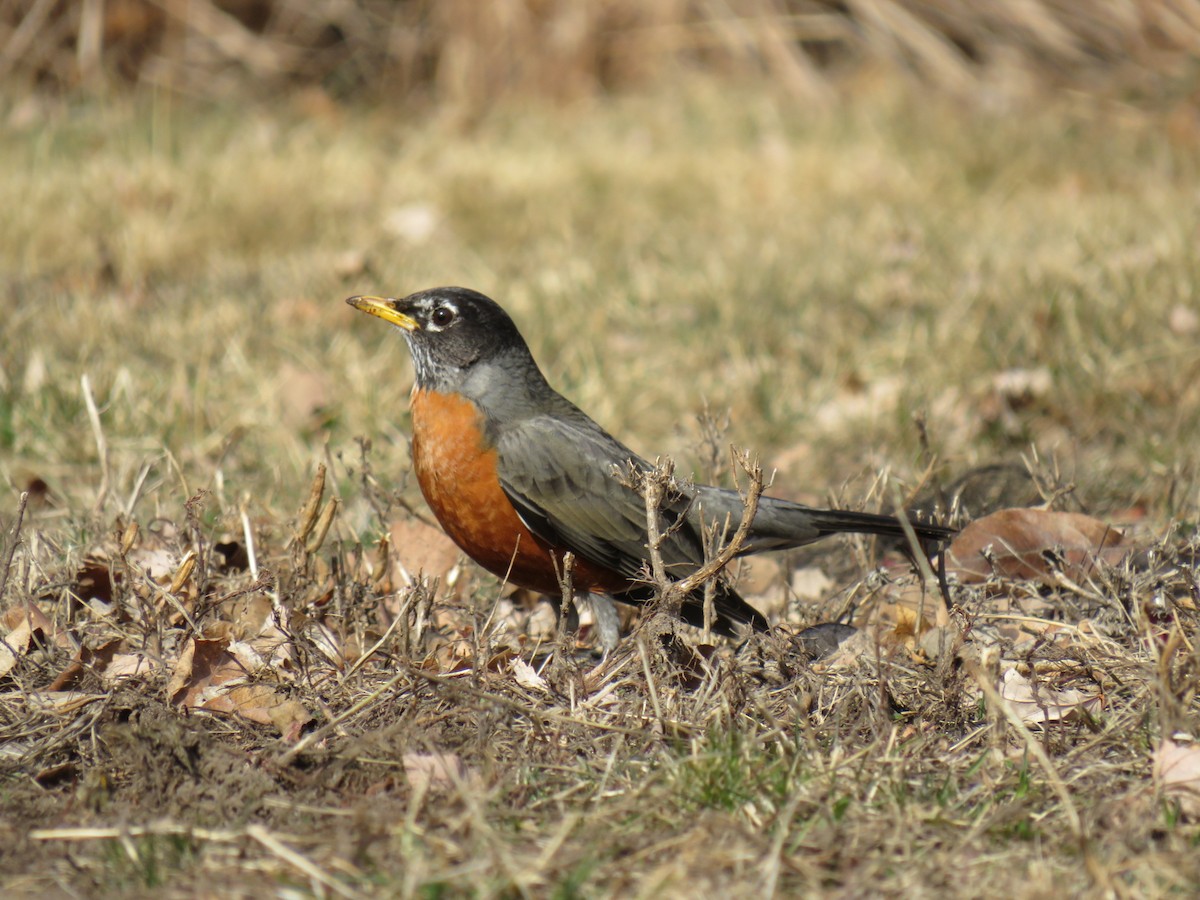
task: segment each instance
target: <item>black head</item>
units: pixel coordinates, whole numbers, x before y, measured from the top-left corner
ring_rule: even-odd
[[[509,315],[495,302],[477,291],[459,287],[442,287],[417,292],[401,299],[360,296],[348,298],[347,303],[359,310],[383,319],[401,329],[412,353],[418,387],[444,391],[462,390],[473,374],[479,382],[478,370],[489,362],[504,360],[507,368],[531,368],[536,381],[542,379],[524,341]]]

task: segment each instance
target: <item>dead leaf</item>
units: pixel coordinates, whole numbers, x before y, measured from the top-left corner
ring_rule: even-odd
[[[52,641],[58,646],[68,649],[72,648],[70,640],[65,634],[59,634],[52,622],[34,602],[16,605],[5,611],[0,618],[0,622],[7,631],[0,643],[0,676],[5,675],[12,670],[22,656],[34,645]]]
[[[139,568],[152,580],[161,586],[169,585],[180,565],[181,557],[179,553],[164,547],[155,547],[143,546],[132,550],[126,557],[129,563]]]
[[[21,622],[4,636],[0,646],[0,676],[7,675],[16,665],[19,659],[25,655],[32,641],[33,629],[29,621],[25,620]]]
[[[249,640],[259,636],[270,623],[274,607],[270,596],[263,592],[256,591],[238,597],[229,608],[228,619],[231,624],[230,634],[237,640]]]
[[[60,691],[74,688],[82,676],[89,671],[99,674],[104,682],[111,685],[118,677],[126,677],[147,672],[154,666],[154,661],[140,654],[120,653],[126,646],[124,639],[112,639],[94,647],[82,646],[75,658],[54,680],[47,689],[53,691]]]
[[[812,672],[819,674],[857,671],[863,664],[874,665],[883,649],[878,636],[873,630],[863,628],[841,641],[833,652],[812,664]]]
[[[1181,811],[1192,819],[1200,817],[1200,743],[1179,743],[1169,738],[1164,738],[1155,752],[1153,772],[1155,779],[1165,796],[1178,801]]]
[[[251,721],[274,725],[287,740],[295,740],[312,717],[299,701],[287,699],[268,683],[246,683],[252,672],[246,657],[239,658],[237,651],[246,651],[247,645],[233,648],[227,640],[193,639],[182,654],[167,688],[170,701],[184,707],[236,714]]]
[[[947,553],[948,571],[956,574],[962,583],[980,583],[995,575],[1009,579],[1036,580],[1052,585],[1057,583],[1056,572],[1077,581],[1099,562],[1114,564],[1128,553],[1123,534],[1101,521],[1082,514],[1019,508],[1002,510],[970,523],[956,536]]]
[[[509,664],[516,683],[525,688],[545,693],[549,693],[549,687],[544,679],[530,664],[520,657],[514,657]]]
[[[413,518],[399,519],[392,524],[389,537],[394,556],[407,584],[412,584],[421,576],[431,579],[438,579],[442,587],[442,596],[450,598],[456,598],[461,592],[458,588],[462,554],[456,544],[442,531]]]
[[[101,670],[102,681],[109,686],[119,679],[142,676],[158,667],[154,659],[140,653],[118,653],[113,655],[110,661]]]
[[[557,632],[557,625],[558,613],[555,607],[549,600],[542,599],[526,617],[525,631],[531,640],[538,642],[547,642],[553,640]],[[501,602],[507,603],[508,607],[506,619],[497,617],[502,626],[513,619],[516,611],[511,602],[506,599]]]
[[[846,641],[857,633],[857,629],[844,623],[824,622],[806,628],[796,634],[792,640],[803,652],[808,660],[814,661],[828,657],[833,653]]]
[[[121,581],[119,573],[111,572],[108,560],[98,556],[89,556],[84,559],[82,566],[75,576],[74,592],[85,604],[95,599],[111,606],[113,601],[115,584]]]
[[[465,782],[477,782],[479,777],[465,765],[457,754],[449,753],[406,753],[402,758],[405,774],[410,786],[414,790],[424,791],[431,788],[446,789]]]
[[[781,574],[778,560],[767,556],[751,556],[738,561],[736,573],[736,584],[739,592],[747,602],[770,619],[782,619],[786,613],[789,599],[785,582]]]
[[[824,599],[834,586],[834,582],[823,569],[813,566],[798,569],[793,572],[790,581],[790,588],[797,598],[803,601],[815,601]]]
[[[1000,694],[1025,725],[1042,726],[1052,722],[1065,721],[1086,712],[1091,713],[1100,709],[1104,700],[1099,693],[1086,693],[1075,688],[1055,688],[1045,682],[1040,682],[1036,685],[1014,668],[1009,668],[1002,674],[999,689]]]
[[[238,572],[247,570],[249,566],[249,557],[246,549],[237,539],[226,542],[218,542],[212,547],[222,558],[220,569],[225,572]]]

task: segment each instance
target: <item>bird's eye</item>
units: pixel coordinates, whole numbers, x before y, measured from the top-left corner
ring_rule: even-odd
[[[455,313],[451,308],[444,306],[440,306],[433,311],[431,317],[431,322],[435,327],[443,328],[449,325],[455,319]]]

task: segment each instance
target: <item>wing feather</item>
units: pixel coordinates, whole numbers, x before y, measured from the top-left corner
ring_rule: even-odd
[[[641,572],[647,554],[644,500],[639,493],[621,483],[619,473],[631,464],[649,470],[650,465],[593,423],[547,416],[531,418],[504,432],[497,441],[501,486],[527,527],[541,539],[553,545],[568,547],[588,562],[634,578]],[[684,574],[702,562],[702,547],[694,532],[686,524],[666,541],[663,548],[664,561],[675,573]],[[662,527],[666,530],[674,520],[664,513]]]

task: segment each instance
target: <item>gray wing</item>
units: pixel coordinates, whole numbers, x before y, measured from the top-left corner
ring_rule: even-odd
[[[592,422],[541,415],[507,429],[497,439],[499,476],[502,488],[530,532],[552,545],[571,549],[580,558],[633,579],[639,575],[648,556],[645,507],[642,495],[621,483],[619,474],[631,464],[647,470],[651,466]],[[688,521],[663,543],[663,560],[673,577],[685,577],[703,561],[702,543]],[[687,506],[686,502],[663,514],[661,527],[667,531]]]

